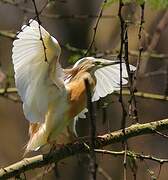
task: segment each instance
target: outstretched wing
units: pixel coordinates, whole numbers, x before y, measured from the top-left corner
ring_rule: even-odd
[[[105,66],[101,68],[98,68],[94,73],[94,74],[96,78],[96,85],[93,92],[92,101],[97,101],[102,97],[104,97],[114,92],[115,91],[120,89],[120,64],[113,64],[111,65]],[[86,61],[87,60],[104,62],[104,64],[115,62],[110,60],[97,58],[91,57],[86,57],[77,61],[73,67],[74,68],[75,68],[80,64]],[[126,67],[125,63],[122,63],[122,85],[124,85],[128,82],[126,78],[128,78],[128,76]],[[135,69],[135,67],[131,65],[130,64],[130,69],[134,71]]]
[[[39,25],[37,21],[31,19],[28,26],[26,25],[22,26],[21,32],[17,35],[17,39],[13,42],[13,47],[12,51],[13,53],[12,57],[14,66],[15,76],[15,81],[18,92],[21,97],[23,104],[24,113],[27,119],[32,122],[36,122],[43,121],[48,108],[49,96],[49,88],[51,81],[51,79],[55,81],[62,78],[63,80],[62,73],[62,69],[59,64],[58,59],[61,50],[59,45],[56,39],[51,36],[43,27]],[[51,64],[54,65],[54,71],[50,66]],[[49,77],[50,74],[53,77]],[[57,74],[57,78],[56,76],[55,72]]]
[[[114,64],[112,65],[106,66],[96,70],[94,73],[94,74],[96,78],[96,85],[94,89],[92,97],[92,101],[97,101],[102,97],[104,97],[114,92],[115,91],[120,89],[120,64]],[[122,85],[124,85],[128,82],[126,78],[128,78],[128,76],[125,63],[122,63]],[[87,117],[85,115],[87,109],[85,107],[85,109],[74,118],[73,125],[73,130],[74,134],[78,134],[76,132],[75,126],[76,128],[76,122],[79,118],[81,113],[82,113],[83,117],[82,115],[83,118]],[[75,63],[74,68],[88,59],[93,61],[97,61],[98,59],[92,57],[87,57],[81,59]],[[104,59],[99,59],[102,62],[112,62],[112,61]],[[130,69],[134,71],[135,69],[135,67],[131,65],[130,64]]]
[[[92,101],[96,101],[103,97],[107,96],[107,95],[112,93],[115,91],[120,89],[120,64],[115,64],[113,65],[105,66],[105,67],[98,69],[95,72],[96,82],[96,86],[94,90],[93,96],[92,97]],[[123,85],[127,84],[127,80],[125,78],[129,77],[128,76],[125,63],[122,63],[122,85]],[[130,64],[130,69],[133,70],[135,70],[135,67],[131,65]],[[102,59],[100,60],[104,61],[108,61],[110,60]]]

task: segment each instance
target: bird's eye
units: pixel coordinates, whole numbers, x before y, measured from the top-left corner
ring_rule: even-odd
[[[95,65],[100,65],[102,63],[99,61],[95,61]]]

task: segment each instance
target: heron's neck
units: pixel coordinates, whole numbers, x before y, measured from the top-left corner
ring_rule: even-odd
[[[64,69],[64,71],[66,79],[70,78],[69,79],[71,80],[69,81],[82,79],[87,76],[89,77],[92,73],[89,72],[84,69],[79,69],[79,67],[75,67],[77,68],[68,69]]]

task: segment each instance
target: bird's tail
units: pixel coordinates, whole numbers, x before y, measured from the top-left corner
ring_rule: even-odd
[[[28,142],[26,146],[26,149],[24,155],[25,155],[30,151],[36,151],[40,149],[38,148],[40,148],[47,143],[48,136],[47,136],[45,123],[39,126],[36,124],[30,124],[29,132],[30,136],[30,140]]]

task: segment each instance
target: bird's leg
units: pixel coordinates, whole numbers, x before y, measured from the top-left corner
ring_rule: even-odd
[[[53,142],[47,142],[49,143],[51,148],[50,149],[49,153],[50,153],[54,152],[57,148],[57,146],[56,141],[51,141]]]
[[[55,177],[58,177],[56,178],[60,177],[58,169],[58,164],[57,163],[53,163],[45,167],[43,176],[44,178],[44,175],[51,171],[52,169],[54,171]],[[56,143],[58,142],[55,140],[52,141],[48,141],[47,143],[50,144],[50,148],[51,147],[49,151],[49,153],[53,153],[55,150],[59,150],[58,149],[63,147],[65,145],[63,144]]]
[[[53,164],[50,164],[44,167],[44,171],[43,174],[42,179],[44,179],[45,174],[49,173],[51,171],[55,168],[55,163],[51,163]],[[55,151],[57,147],[56,145],[56,141],[51,141],[53,142],[49,141],[51,142],[48,141],[47,142],[50,146],[49,154]]]

